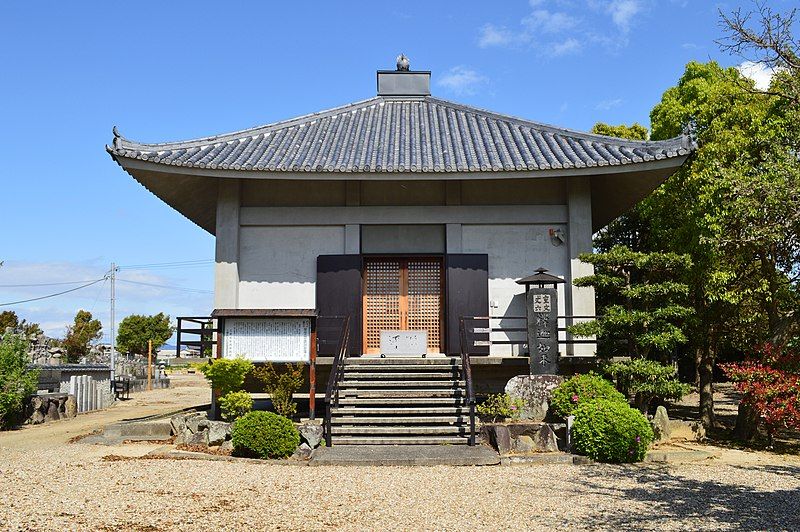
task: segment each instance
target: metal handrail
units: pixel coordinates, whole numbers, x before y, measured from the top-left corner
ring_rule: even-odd
[[[349,347],[349,324],[350,316],[344,317],[332,317],[342,319],[342,327],[336,353],[331,368],[325,395],[325,401],[326,407],[324,423],[326,446],[332,446],[332,419],[331,410],[332,406],[338,406],[339,402],[339,383],[344,371],[344,363]]]
[[[470,433],[468,441],[468,445],[473,446],[476,444],[475,429],[475,413],[476,403],[474,393],[469,352],[468,345],[466,339],[466,330],[464,321],[464,317],[460,317],[459,321],[461,345],[461,354],[462,370],[465,380],[467,395],[467,401],[469,409],[470,423]]]

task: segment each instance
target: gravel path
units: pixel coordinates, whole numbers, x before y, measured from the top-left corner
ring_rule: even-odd
[[[84,444],[71,444],[56,451],[6,451],[0,455],[0,528],[34,530],[71,529],[187,530],[246,529],[301,530],[383,530],[528,530],[532,529],[655,530],[800,530],[800,461],[774,461],[770,464],[726,464],[713,462],[666,467],[640,466],[534,466],[457,468],[453,467],[309,467],[233,462],[139,459],[110,462]]]

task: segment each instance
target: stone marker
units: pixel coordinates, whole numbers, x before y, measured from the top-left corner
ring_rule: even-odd
[[[671,431],[670,426],[670,422],[666,408],[663,406],[658,406],[655,415],[652,420],[652,423],[655,435],[656,442],[665,442],[669,440]]]
[[[504,391],[513,399],[520,399],[524,402],[520,418],[528,420],[542,421],[546,418],[549,407],[549,401],[552,390],[563,382],[563,377],[555,375],[518,375],[509,380]]]

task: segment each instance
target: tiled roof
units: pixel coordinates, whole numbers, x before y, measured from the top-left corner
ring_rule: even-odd
[[[157,144],[142,144],[121,137],[116,130],[113,145],[106,149],[116,158],[131,158],[175,167],[252,171],[289,172],[359,172],[382,173],[413,172],[461,172],[528,171],[613,166],[652,161],[689,155],[695,146],[691,132],[665,141],[633,141],[568,130],[507,116],[430,97],[418,98],[390,98],[381,96],[330,110],[239,132],[188,141]]]

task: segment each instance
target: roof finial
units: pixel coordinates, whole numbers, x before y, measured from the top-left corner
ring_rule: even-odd
[[[401,53],[397,58],[397,71],[410,71],[410,66],[409,59],[405,55]]]

